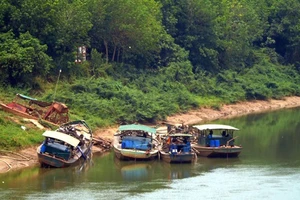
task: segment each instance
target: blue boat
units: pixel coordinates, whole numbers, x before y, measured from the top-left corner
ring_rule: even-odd
[[[185,133],[170,133],[172,134],[168,134],[163,140],[163,144],[162,147],[159,152],[160,152],[160,156],[162,160],[171,163],[189,163],[194,162],[197,156],[191,147],[191,140],[193,136],[191,134]]]
[[[125,159],[144,160],[149,160],[154,159],[158,157],[158,147],[160,144],[155,137],[156,129],[145,125],[137,124],[133,124],[129,125],[121,125],[118,130],[114,135],[114,144],[113,144],[115,156],[120,159],[127,160]]]
[[[62,168],[72,166],[87,160],[91,157],[93,143],[92,142],[93,136],[91,130],[84,120],[80,120],[67,123],[60,126],[57,130],[53,131],[46,130],[42,135],[46,138],[41,145],[37,149],[38,160],[42,167],[51,167]]]

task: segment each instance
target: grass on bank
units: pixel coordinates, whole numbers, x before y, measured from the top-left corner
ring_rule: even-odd
[[[25,121],[21,118],[17,116],[7,113],[1,110],[0,111],[0,146],[2,150],[17,150],[34,145],[41,143],[43,140],[43,135],[42,137],[43,130],[41,130],[36,127],[31,123],[27,121]]]

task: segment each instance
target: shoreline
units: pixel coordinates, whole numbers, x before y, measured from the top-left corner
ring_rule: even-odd
[[[267,101],[259,100],[245,102],[241,102],[234,104],[230,104],[224,105],[218,110],[214,110],[210,108],[201,108],[189,111],[189,112],[167,117],[166,121],[173,123],[184,123],[189,125],[199,123],[203,123],[207,121],[210,121],[218,119],[223,119],[237,117],[249,114],[260,113],[267,112],[275,110],[290,108],[300,107],[300,97],[296,96],[291,97],[286,97],[282,100],[278,100],[272,99]]]
[[[164,123],[171,123],[175,124],[179,123],[183,123],[187,125],[190,125],[198,123],[203,123],[214,120],[219,119],[223,119],[237,117],[249,114],[267,112],[274,110],[289,108],[300,107],[300,97],[293,96],[295,97],[287,97],[282,100],[273,100],[263,101],[259,100],[247,102],[242,102],[234,104],[224,105],[218,110],[214,110],[210,108],[201,108],[192,110],[188,112],[174,115],[168,117],[163,121],[157,124]],[[38,165],[36,150],[37,146],[35,147],[31,147],[21,150],[17,152],[9,152],[12,156],[6,155],[5,151],[0,151],[0,173],[7,173],[7,172],[33,166]],[[118,125],[115,126],[97,129],[93,132],[95,137],[100,137],[104,139],[113,140],[113,134],[117,131]],[[105,152],[101,148],[93,147],[93,153],[101,153]]]

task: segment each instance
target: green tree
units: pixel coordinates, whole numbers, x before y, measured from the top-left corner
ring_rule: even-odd
[[[68,73],[69,67],[73,65],[78,46],[89,45],[88,32],[92,25],[90,21],[90,14],[87,5],[90,1],[86,0],[47,0],[43,1],[37,0],[12,1],[4,0],[6,3],[4,8],[1,7],[4,24],[4,30],[12,30],[16,37],[23,33],[28,32],[42,43],[48,45],[47,54],[52,57],[55,64],[60,68],[64,68],[63,72]]]
[[[92,10],[93,22],[93,27],[90,33],[92,43],[97,50],[104,53],[106,57],[106,62],[112,61],[123,62],[134,62],[138,56],[142,56],[145,59],[150,59],[148,52],[160,52],[159,44],[163,29],[161,25],[161,16],[160,5],[157,1],[151,0],[146,1],[136,0],[96,0]],[[102,40],[102,44],[98,43]]]
[[[96,78],[101,77],[106,77],[108,76],[106,71],[110,68],[111,68],[111,64],[110,63],[106,63],[101,53],[99,53],[96,49],[92,49],[91,54],[91,59],[90,74],[96,77]]]
[[[55,51],[58,56],[60,60],[56,60],[59,65],[66,65],[61,63],[63,62],[70,61],[74,61],[75,59],[74,53],[76,53],[79,46],[85,45],[89,45],[88,32],[91,29],[92,25],[90,18],[91,16],[88,10],[88,4],[87,6],[88,1],[84,0],[75,0],[71,1],[65,0],[60,0],[57,6],[56,11],[58,13],[55,20],[56,28],[55,36],[56,40],[55,45]],[[65,57],[68,59],[61,59]]]
[[[247,66],[247,60],[251,54],[253,49],[253,42],[261,38],[265,29],[265,25],[264,20],[261,20],[261,16],[257,14],[258,8],[254,7],[257,6],[253,1],[237,0],[232,1],[230,0],[221,0],[218,5],[219,14],[216,20],[217,28],[216,26],[216,31],[218,35],[219,62],[223,69],[235,69],[240,70]]]
[[[33,37],[27,32],[21,35],[17,39],[11,31],[9,32],[0,34],[0,68],[1,70],[0,81],[7,84],[22,86],[30,86],[35,83],[35,78],[40,76],[44,78],[51,68],[50,61],[51,63],[51,58],[45,53],[47,49],[47,45],[41,45],[39,40]]]
[[[277,53],[281,55],[284,59],[284,63],[295,63],[300,66],[300,6],[300,2],[297,0],[284,1],[282,0],[271,0],[266,2],[270,3],[269,4],[269,14],[268,18],[269,24],[269,28],[266,32],[265,38],[267,38],[265,43],[264,43],[267,47],[275,49]],[[274,41],[270,42],[267,41]]]
[[[175,1],[163,0],[163,9],[164,17],[163,21],[168,33],[170,33],[174,38],[176,43],[185,49],[189,52],[189,59],[192,63],[194,67],[194,72],[198,68],[202,68],[208,70],[213,70],[218,68],[218,55],[216,43],[216,34],[214,30],[214,21],[216,17],[216,10],[210,0],[181,0]]]

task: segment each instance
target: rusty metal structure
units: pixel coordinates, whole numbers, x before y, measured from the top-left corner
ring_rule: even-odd
[[[68,108],[65,104],[58,102],[48,102],[40,101],[34,98],[24,95],[20,94],[16,94],[16,95],[15,99],[11,102],[6,104],[1,103],[1,106],[3,110],[23,117],[31,119],[36,119],[36,120],[40,119],[45,120],[52,123],[56,125],[58,125],[69,122],[69,117]]]

